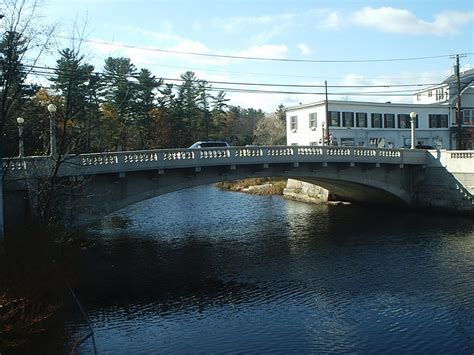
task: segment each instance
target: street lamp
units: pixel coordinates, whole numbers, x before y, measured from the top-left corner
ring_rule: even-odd
[[[49,112],[50,116],[50,155],[53,157],[57,156],[56,155],[56,128],[55,119],[54,115],[57,110],[57,107],[53,104],[49,104],[47,108]]]
[[[416,112],[412,112],[408,115],[410,116],[411,128],[411,149],[415,149],[415,120],[417,116],[417,114]]]
[[[18,117],[17,119],[19,138],[19,157],[23,157],[24,155],[24,149],[23,130],[23,125],[25,121],[22,117]]]
[[[324,147],[325,143],[325,122],[323,121],[321,122],[322,132],[322,144]]]

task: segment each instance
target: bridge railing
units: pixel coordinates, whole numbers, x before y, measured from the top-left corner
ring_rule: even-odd
[[[60,176],[88,175],[95,174],[144,170],[198,167],[228,165],[322,162],[333,163],[343,162],[358,163],[401,164],[425,164],[426,152],[422,150],[394,149],[354,147],[312,146],[253,146],[251,147],[208,148],[200,149],[175,149],[136,151],[94,153],[65,156],[59,171]],[[32,157],[4,159],[3,164],[9,171],[9,175],[15,175],[27,173],[31,175],[44,175],[54,164],[50,157]]]

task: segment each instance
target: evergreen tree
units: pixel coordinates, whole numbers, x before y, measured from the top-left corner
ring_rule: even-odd
[[[230,140],[230,133],[226,126],[227,126],[226,118],[226,114],[227,102],[230,100],[225,98],[225,91],[219,91],[216,97],[214,97],[212,112],[212,117],[214,124],[216,128],[216,139]]]
[[[21,113],[22,102],[25,97],[25,87],[24,83],[26,76],[24,67],[21,60],[27,50],[26,39],[19,33],[12,31],[8,31],[4,33],[0,43],[0,109],[0,156],[9,155],[13,155],[14,140],[16,128],[16,119]]]
[[[155,97],[156,95],[156,91],[162,83],[162,80],[157,80],[148,69],[141,69],[138,76],[138,80],[136,98],[134,110],[136,114],[135,125],[137,129],[139,137],[139,145],[141,149],[147,149],[153,140],[154,131],[150,129],[152,121],[151,113],[153,109],[157,108]]]
[[[52,87],[61,95],[63,103],[58,115],[61,119],[60,151],[64,153],[69,152],[71,149],[77,152],[83,151],[90,147],[90,133],[92,116],[98,116],[97,106],[87,100],[90,97],[95,97],[94,93],[91,93],[91,88],[90,84],[93,76],[93,66],[83,62],[84,57],[77,52],[68,48],[59,51],[60,57],[57,61],[57,65],[55,71],[55,76],[51,77]],[[95,105],[95,110],[90,109]]]
[[[105,101],[103,109],[105,118],[108,120],[108,128],[112,135],[110,139],[113,146],[110,148],[121,150],[127,150],[130,128],[134,123],[135,118],[134,113],[134,104],[136,97],[136,90],[137,84],[130,79],[136,74],[136,68],[131,62],[129,58],[118,58],[108,57],[105,62],[104,71],[103,88],[102,90]]]

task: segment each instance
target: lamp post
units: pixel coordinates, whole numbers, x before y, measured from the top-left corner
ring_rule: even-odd
[[[56,148],[56,126],[55,119],[54,115],[57,110],[57,107],[53,104],[49,104],[47,108],[49,112],[50,118],[50,156],[54,157],[57,155]]]
[[[24,149],[23,130],[24,120],[22,117],[18,117],[17,119],[19,138],[19,157],[23,157],[24,155]]]
[[[321,122],[322,132],[322,144],[324,147],[325,143],[325,122],[323,121]]]
[[[411,128],[411,149],[415,149],[415,120],[417,116],[417,114],[416,112],[412,112],[408,115],[410,116]]]

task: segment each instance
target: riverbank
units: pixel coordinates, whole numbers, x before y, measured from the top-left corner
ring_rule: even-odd
[[[258,195],[283,195],[283,192],[287,185],[287,179],[256,178],[242,180],[230,181],[217,183],[216,186],[222,189],[237,192],[241,192],[253,194]]]
[[[231,191],[241,192],[259,195],[280,195],[287,199],[308,203],[317,204],[330,203],[330,193],[325,189],[316,185],[301,181],[292,179],[282,179],[260,178],[248,179],[217,183],[216,186],[223,189]]]

